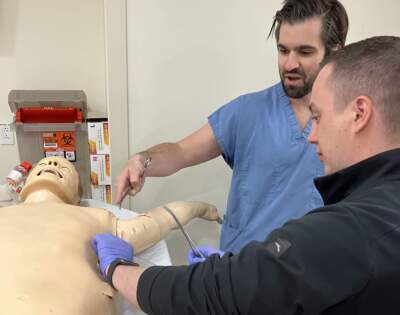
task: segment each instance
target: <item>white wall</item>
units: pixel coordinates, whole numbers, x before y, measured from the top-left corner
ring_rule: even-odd
[[[106,112],[106,101],[104,19],[104,7],[103,0],[87,0],[83,1],[63,0],[0,0],[0,119],[0,123],[9,123],[13,119],[8,104],[8,94],[11,89],[83,89],[87,94],[89,110]],[[9,170],[19,162],[17,146],[10,146],[0,145],[1,162],[0,167],[0,180],[6,176]]]
[[[204,1],[178,0],[161,1],[155,0],[128,0],[128,64],[130,152],[134,153],[160,142],[178,140],[206,123],[206,117],[221,105],[240,94],[261,89],[278,80],[274,39],[266,39],[274,13],[281,7],[281,0],[251,0],[247,1],[235,0]],[[226,200],[229,187],[230,170],[220,158],[214,161],[182,171],[168,178],[148,178],[143,191],[133,199],[133,209],[142,210],[173,200],[198,200],[211,202],[217,205],[222,214],[225,210]],[[349,42],[375,35],[400,35],[400,23],[398,17],[400,2],[396,0],[344,0],[350,19]],[[196,222],[189,227],[189,231],[198,243],[218,245],[219,230],[213,224]],[[174,263],[184,263],[187,245],[178,232],[168,240]]]

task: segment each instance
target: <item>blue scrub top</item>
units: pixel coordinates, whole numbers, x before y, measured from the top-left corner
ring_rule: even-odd
[[[317,155],[315,146],[307,143],[307,138],[311,128],[310,120],[304,130],[300,129],[288,98],[280,83],[262,91],[240,96],[219,109],[208,118],[217,141],[223,152],[224,159],[233,171],[229,196],[221,234],[220,246],[222,250],[236,253],[251,240],[263,241],[273,229],[280,227],[290,219],[299,218],[311,210],[322,205],[322,200],[313,183],[313,178],[323,175],[324,168]]]

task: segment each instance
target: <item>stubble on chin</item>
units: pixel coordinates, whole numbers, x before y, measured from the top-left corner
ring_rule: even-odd
[[[303,85],[298,87],[289,86],[285,84],[284,80],[281,80],[282,85],[285,93],[289,98],[292,98],[297,99],[302,98],[307,95],[311,92],[311,87],[306,81],[305,83],[303,79]]]

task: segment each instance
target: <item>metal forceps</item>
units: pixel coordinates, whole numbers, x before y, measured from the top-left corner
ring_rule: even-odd
[[[179,228],[185,237],[189,245],[195,254],[195,255],[204,259],[205,259],[205,256],[197,249],[195,244],[188,234],[184,229],[182,225],[178,219],[175,215],[170,208],[164,205],[163,207],[173,218],[177,224]]]

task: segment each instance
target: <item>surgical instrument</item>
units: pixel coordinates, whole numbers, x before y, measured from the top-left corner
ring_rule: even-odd
[[[121,198],[121,200],[119,204],[119,209],[121,209],[122,203],[124,199],[125,199],[129,192],[132,188],[132,187],[130,184],[129,186],[123,194]],[[144,159],[143,165],[144,169],[146,169],[151,165],[152,161],[152,157],[148,157]]]
[[[195,244],[183,227],[179,220],[178,219],[175,215],[170,208],[164,205],[163,207],[173,218],[177,224],[179,228],[185,237],[191,249],[192,249],[196,256],[200,257],[204,259],[206,258],[197,248]]]
[[[131,187],[128,187],[124,193],[123,194],[121,198],[121,200],[118,206],[119,206],[119,209],[121,209],[122,203],[123,201],[126,197],[131,189]]]

